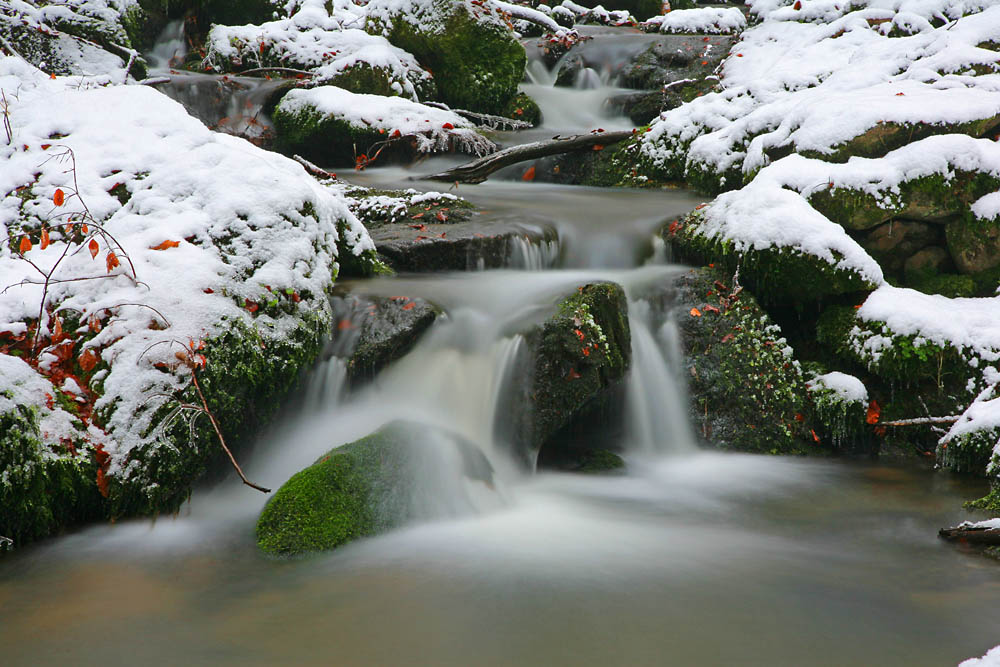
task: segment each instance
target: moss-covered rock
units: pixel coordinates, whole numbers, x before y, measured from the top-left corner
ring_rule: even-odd
[[[385,0],[376,0],[369,4],[368,32],[386,36],[392,44],[414,55],[422,65],[433,72],[440,100],[453,107],[488,113],[500,114],[515,95],[524,75],[526,55],[510,27],[489,5],[465,0],[415,0],[404,5]]]
[[[675,313],[681,332],[694,424],[706,442],[723,449],[769,453],[814,453],[825,449],[814,432],[806,396],[807,390],[803,374],[780,330],[747,291],[732,285],[732,274],[718,269],[703,268],[690,271],[677,279]]]
[[[500,115],[505,117],[530,123],[533,127],[540,124],[542,120],[541,110],[537,103],[532,98],[522,91],[519,91],[501,110]]]
[[[913,254],[929,245],[943,243],[944,231],[941,226],[923,222],[907,220],[894,220],[878,226],[857,237],[859,243],[879,264],[886,274],[897,274],[901,272],[905,263]]]
[[[262,511],[256,527],[257,543],[261,550],[272,555],[287,556],[332,549],[355,539],[384,532],[417,518],[429,518],[419,499],[422,492],[434,491],[440,481],[461,482],[462,476],[492,486],[493,468],[477,447],[458,438],[443,436],[426,426],[407,422],[393,422],[361,440],[333,449],[311,466],[294,475],[277,491]]]
[[[970,214],[959,217],[946,226],[946,238],[949,251],[960,272],[966,274],[981,273],[1000,266],[1000,221],[979,219]]]
[[[311,311],[302,313],[296,327],[280,336],[264,335],[256,328],[235,320],[225,334],[205,342],[206,367],[198,372],[198,380],[209,406],[230,448],[249,441],[271,420],[287,394],[296,385],[301,369],[309,367],[318,356],[330,324],[329,312]],[[184,420],[163,421],[175,403],[168,401],[160,410],[160,419],[154,421],[162,431],[161,437],[131,449],[124,466],[129,472],[128,478],[112,477],[109,499],[112,516],[145,515],[173,511],[188,497],[193,482],[211,468],[220,468],[224,463],[222,450],[207,417],[198,418],[192,430]],[[200,400],[194,388],[190,386],[180,398],[180,402],[198,405]]]
[[[878,450],[878,445],[871,425],[866,423],[869,407],[867,390],[858,378],[838,372],[817,375],[807,383],[817,424],[816,431],[838,451],[851,454],[875,454]]]
[[[876,286],[854,271],[838,267],[818,257],[785,247],[750,247],[740,250],[732,240],[706,237],[701,231],[702,216],[696,211],[683,219],[675,221],[664,227],[662,234],[664,239],[673,249],[675,256],[682,261],[697,265],[714,264],[732,273],[739,269],[741,282],[767,303],[802,303],[811,302],[833,295],[873,290]]]
[[[557,304],[555,314],[527,333],[530,381],[513,400],[506,414],[511,414],[509,439],[516,448],[515,454],[530,467],[534,466],[540,449],[546,446],[549,439],[578,415],[592,408],[619,388],[631,363],[631,334],[628,322],[627,301],[622,287],[612,283],[594,283],[582,286]]]
[[[0,468],[0,536],[9,539],[14,547],[51,534],[73,523],[99,517],[103,512],[103,500],[96,485],[97,466],[89,450],[75,452],[73,442],[66,443],[67,450],[63,456],[55,456],[43,446],[36,414],[24,405],[11,405],[4,395],[0,396]],[[0,552],[7,545],[0,543]]]

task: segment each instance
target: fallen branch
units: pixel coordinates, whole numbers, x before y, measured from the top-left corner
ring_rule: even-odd
[[[337,179],[336,174],[325,170],[295,153],[291,158],[303,165],[307,172],[316,177],[324,179]]]
[[[981,526],[968,522],[964,522],[956,527],[940,529],[938,534],[940,538],[950,541],[960,541],[971,543],[990,545],[1000,545],[1000,529]]]
[[[955,415],[950,416],[916,418],[897,420],[884,422],[878,422],[878,426],[892,426],[896,427],[916,425],[941,424],[950,424],[959,420],[961,416]]]
[[[263,73],[274,72],[306,76],[310,77],[314,76],[314,72],[309,71],[283,67],[259,67],[234,73],[232,74],[237,76],[248,75],[258,73]]]
[[[557,136],[550,140],[530,143],[508,148],[438,174],[426,177],[431,180],[467,183],[480,183],[486,180],[489,175],[502,168],[524,161],[589,148],[617,143],[632,136],[634,131],[627,130],[563,137]]]
[[[138,85],[146,85],[153,86],[165,83],[169,83],[173,80],[169,77],[165,76],[158,76],[144,79],[137,82]]]

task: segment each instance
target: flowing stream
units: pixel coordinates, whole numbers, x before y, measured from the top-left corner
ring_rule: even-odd
[[[334,446],[352,441],[397,418],[420,421],[479,446],[497,474],[491,486],[464,477],[458,457],[434,456],[425,467],[432,490],[421,502],[421,520],[396,532],[350,544],[332,553],[289,561],[267,560],[255,548],[252,528],[266,497],[231,480],[197,490],[178,516],[89,527],[0,558],[0,664],[226,665],[948,665],[1000,644],[1000,571],[994,563],[937,541],[936,530],[966,518],[961,501],[983,494],[982,484],[920,468],[873,463],[729,454],[699,450],[687,422],[677,326],[645,297],[685,269],[667,263],[651,236],[661,223],[692,208],[700,199],[684,192],[611,190],[496,180],[458,190],[490,216],[553,220],[558,229],[558,243],[516,246],[510,269],[358,281],[343,286],[347,293],[427,298],[446,311],[410,352],[361,389],[346,388],[344,361],[351,341],[334,340],[333,356],[316,367],[275,426],[262,436],[245,467],[249,477],[274,488]],[[628,465],[623,475],[597,476],[547,472],[528,474],[505,453],[503,397],[517,377],[525,327],[543,318],[566,292],[593,279],[622,283],[629,297],[633,352],[620,444]],[[604,112],[601,101],[617,91],[604,80],[581,79],[586,91],[553,88],[539,75],[532,88],[548,119],[536,134],[628,125]],[[442,169],[443,158],[420,165],[417,172],[386,166],[350,177],[363,184],[434,189],[441,185],[405,179]]]

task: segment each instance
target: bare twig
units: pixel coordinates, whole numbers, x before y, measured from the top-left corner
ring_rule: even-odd
[[[956,415],[951,416],[933,417],[927,417],[878,422],[878,426],[889,426],[898,427],[916,425],[943,424],[953,423],[959,420],[962,416]]]
[[[226,444],[223,436],[214,415],[208,407],[206,400],[197,378],[196,370],[192,367],[192,380],[202,404],[202,409],[209,419],[222,447],[226,453],[230,460],[232,465],[245,485],[249,486],[264,493],[270,493],[271,489],[260,486],[250,481],[245,475]]]

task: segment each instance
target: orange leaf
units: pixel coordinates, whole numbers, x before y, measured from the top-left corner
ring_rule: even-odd
[[[49,233],[47,229],[43,229],[41,233],[41,247],[44,251],[50,244],[50,238]]]
[[[81,230],[83,234],[88,234],[89,232],[89,228],[87,224],[83,223],[81,226]]]
[[[568,379],[572,380],[573,379],[578,379],[582,376],[575,370],[577,369],[571,369],[568,376]]]
[[[813,438],[816,443],[820,443],[820,439],[816,433],[814,429],[810,429],[810,433],[811,433]]]
[[[32,244],[30,240],[27,236],[23,236],[19,244],[19,253],[24,254],[32,249]]]
[[[701,317],[701,313],[698,309],[693,307],[689,312],[691,316],[696,317]]]
[[[416,303],[411,301],[403,306],[401,310],[408,311],[415,307]]]
[[[707,305],[703,308],[706,312],[710,312],[718,314],[720,312],[718,308],[712,305]]]
[[[118,259],[116,255],[113,251],[109,251],[106,257],[107,272],[110,273],[112,270],[120,265],[120,261]]]
[[[592,148],[593,151],[600,151],[604,149],[604,146],[599,144],[595,144]]]
[[[99,245],[95,239],[91,239],[88,245],[88,248],[92,257],[92,259],[95,258],[99,251]]]
[[[92,349],[88,348],[78,357],[78,363],[81,369],[85,372],[90,372],[96,365],[99,360],[98,354]]]
[[[535,177],[535,167],[531,166],[523,173],[522,178],[523,181],[532,181]]]
[[[454,125],[449,122],[447,122],[442,125],[443,130],[444,129],[454,129]]]
[[[869,405],[866,416],[866,424],[875,424],[879,421],[880,411],[880,407],[876,400],[872,400]]]
[[[793,9],[796,10],[801,10],[802,5],[800,0],[796,0],[796,1],[793,5]]]
[[[179,246],[179,241],[166,240],[161,243],[155,246],[151,246],[150,249],[160,251],[165,250],[170,248],[174,248]]]
[[[436,215],[436,218],[441,222],[446,222],[448,218],[447,214],[442,211],[438,211]]]
[[[257,303],[249,299],[245,299],[245,307],[249,312],[253,313],[257,311],[259,307]]]
[[[339,331],[349,330],[353,328],[353,324],[349,319],[344,319],[339,321],[337,327]]]
[[[54,193],[53,198],[53,203],[58,207],[63,205],[65,200],[65,196],[63,191],[57,188]]]

